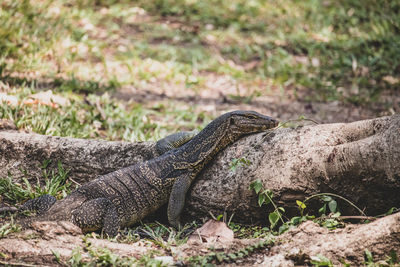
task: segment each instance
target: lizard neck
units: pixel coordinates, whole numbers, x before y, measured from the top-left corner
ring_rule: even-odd
[[[182,146],[167,153],[165,156],[170,158],[171,166],[174,170],[189,170],[194,174],[200,172],[204,165],[208,163],[218,152],[234,142],[242,136],[253,133],[261,132],[274,127],[278,125],[278,121],[253,111],[234,111],[222,115],[210,123],[197,135],[190,141]]]
[[[177,169],[184,168],[191,168],[195,173],[199,172],[204,165],[211,161],[214,155],[238,139],[239,137],[232,134],[229,128],[229,123],[225,120],[220,120],[216,119],[208,125],[197,135],[190,141],[178,149],[172,151],[175,157],[176,162],[175,166]]]

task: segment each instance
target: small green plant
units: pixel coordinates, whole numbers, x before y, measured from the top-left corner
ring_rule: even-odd
[[[7,200],[14,203],[23,201],[24,200],[38,197],[45,194],[49,194],[54,196],[58,198],[65,197],[69,191],[70,184],[67,183],[68,171],[65,171],[60,162],[57,163],[57,171],[52,170],[51,172],[48,172],[47,167],[50,162],[46,160],[41,167],[42,167],[43,171],[44,183],[43,187],[39,178],[34,185],[24,177],[21,183],[14,181],[10,174],[7,178],[0,178],[0,194]]]
[[[68,265],[72,267],[76,267],[87,266],[85,262],[84,263],[82,253],[80,247],[77,247],[73,249],[70,257],[68,261],[67,260]]]
[[[242,158],[234,158],[231,162],[229,167],[232,172],[235,172],[238,167],[245,166],[249,166],[251,163],[252,162],[244,157],[240,157]]]
[[[236,251],[226,252],[211,252],[205,255],[201,255],[189,257],[190,258],[185,259],[189,266],[213,266],[212,263],[222,264],[227,263],[231,263],[240,260],[249,256],[253,253],[257,251],[265,248],[272,245],[275,241],[270,237],[251,245],[249,245],[241,249]]]
[[[149,240],[155,244],[165,249],[169,249],[173,244],[178,246],[186,242],[187,238],[183,237],[183,233],[189,228],[191,227],[191,224],[187,224],[183,227],[177,231],[176,231],[171,228],[167,227],[162,224],[157,222],[158,223],[144,224],[142,231],[146,233],[150,238]]]
[[[28,189],[30,185],[26,178],[23,178],[23,184],[15,182],[11,176],[12,175],[9,175],[5,178],[0,178],[0,193],[2,196],[4,200],[8,200],[14,203],[22,201],[31,198],[31,194],[32,192]]]
[[[271,232],[269,228],[268,227],[258,226],[252,226],[242,225],[238,223],[232,222],[231,221],[228,225],[230,229],[234,232],[235,238],[264,238],[269,237],[271,236]]]
[[[169,266],[169,264],[167,264],[160,260],[155,258],[155,255],[159,254],[158,251],[151,251],[143,255],[135,261],[134,262],[133,266],[143,266],[160,267]],[[129,265],[127,266],[131,266],[133,265]]]
[[[95,247],[85,238],[82,240],[85,244],[85,251],[87,251],[84,256],[82,253],[82,249],[79,247],[77,247],[73,250],[71,255],[67,262],[67,265],[75,267],[80,267],[105,266],[157,266],[166,266],[162,261],[154,258],[154,256],[159,252],[155,251],[150,251],[137,259],[133,257],[122,257],[114,253],[106,248]]]
[[[312,264],[317,267],[332,267],[334,266],[331,260],[330,260],[324,256],[320,254],[319,254],[316,256],[311,257],[311,264]]]
[[[15,232],[19,232],[21,229],[22,228],[18,225],[14,223],[13,217],[11,217],[11,222],[5,224],[1,226],[0,227],[0,239],[3,238],[9,234]]]
[[[222,221],[226,224],[229,225],[231,222],[235,214],[236,213],[232,213],[231,216],[228,217],[228,215],[226,211],[225,210],[223,214],[219,214],[218,216],[214,216],[210,211],[209,213],[212,218],[217,221]]]
[[[375,264],[372,253],[367,249],[366,248],[364,252],[365,264],[366,266],[373,267],[377,266],[377,264]]]
[[[301,115],[297,118],[299,119],[293,119],[282,122],[280,122],[278,127],[289,128],[296,128],[300,126],[301,124],[299,123],[306,121],[311,122],[315,124],[319,124],[320,123],[312,119],[308,118],[305,117],[307,116]]]
[[[68,171],[64,170],[61,162],[59,160],[57,163],[57,173],[55,170],[51,170],[49,173],[47,169],[50,160],[48,160],[43,163],[42,167],[43,171],[43,176],[45,180],[45,184],[42,188],[38,182],[35,189],[37,196],[41,196],[42,195],[47,194],[55,196],[59,198],[61,197],[65,197],[69,192],[70,183],[66,183],[68,176]]]
[[[342,227],[343,225],[344,224],[339,221],[339,218],[341,214],[337,209],[337,203],[331,196],[323,195],[319,197],[324,203],[324,204],[319,210],[321,217],[316,220],[316,221],[320,223],[320,225],[329,229],[335,229],[339,227]],[[329,209],[329,213],[328,215],[326,214],[327,210],[327,206]]]
[[[60,264],[62,264],[60,253],[57,251],[51,250],[52,253],[55,258],[55,261]]]
[[[262,204],[267,205],[270,203],[274,206],[274,211],[269,213],[269,214],[268,218],[271,225],[271,229],[273,229],[277,224],[279,220],[283,223],[284,223],[284,221],[282,217],[282,215],[285,211],[283,207],[278,207],[274,202],[272,198],[273,198],[273,193],[272,191],[268,189],[264,189],[261,181],[259,180],[255,180],[250,184],[249,188],[250,190],[254,190],[258,196],[258,204],[261,208]]]
[[[325,195],[323,195],[319,197],[324,203],[323,207],[320,208],[319,211],[320,214],[326,214],[326,209],[328,205],[330,212],[331,213],[337,213],[337,203],[331,196]]]
[[[134,243],[140,240],[140,236],[141,235],[137,234],[136,229],[127,228],[124,234],[118,237],[118,242],[123,243]]]
[[[365,249],[364,254],[364,266],[372,267],[385,266],[399,266],[400,262],[399,258],[394,249],[390,250],[389,254],[386,258],[385,260],[380,260],[379,262],[375,262],[374,259],[373,254],[367,249]]]
[[[390,252],[389,256],[387,257],[386,261],[390,266],[394,265],[398,265],[400,264],[400,260],[398,255],[397,255],[396,251],[392,249]]]
[[[303,222],[308,221],[306,220],[311,220],[315,219],[315,216],[306,215],[302,215],[300,216],[295,216],[293,217],[289,220],[285,222],[279,227],[278,234],[281,234],[292,228],[297,226]]]
[[[323,206],[318,210],[321,215],[319,218],[315,219],[320,225],[326,227],[330,229],[335,229],[339,227],[343,227],[343,223],[340,220],[341,213],[337,209],[337,202],[332,198],[334,197],[338,198],[346,202],[360,212],[360,214],[367,218],[366,214],[352,202],[345,198],[336,194],[330,193],[319,193],[321,194],[316,194],[309,197],[302,202],[297,200],[297,203],[302,214],[306,207],[305,203],[309,201],[314,198],[318,198],[324,202]],[[329,209],[329,213],[327,215],[327,208]]]

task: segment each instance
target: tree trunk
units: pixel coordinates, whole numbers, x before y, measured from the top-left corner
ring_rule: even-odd
[[[206,167],[196,180],[187,197],[186,214],[191,219],[211,214],[218,215],[225,212],[229,215],[234,214],[234,220],[250,222],[261,220],[265,221],[267,209],[258,207],[256,194],[248,189],[250,183],[257,179],[261,180],[265,188],[272,190],[277,204],[286,208],[288,217],[298,213],[295,200],[302,200],[311,195],[323,192],[335,193],[351,201],[371,216],[387,211],[391,206],[399,206],[400,198],[400,114],[389,117],[385,117],[345,124],[341,123],[315,125],[292,128],[284,128],[245,137],[218,154],[211,164]],[[16,178],[23,176],[26,170],[28,178],[36,180],[42,177],[42,166],[44,160],[50,159],[53,167],[59,160],[69,172],[71,179],[80,183],[86,182],[100,175],[157,156],[152,142],[134,143],[54,137],[10,131],[0,131],[0,177],[4,177],[9,173]],[[230,169],[233,159],[244,158],[249,163],[236,166],[235,170]],[[343,213],[355,214],[345,203],[338,203]],[[310,203],[310,209],[320,207],[321,203]]]
[[[258,207],[256,194],[248,189],[251,182],[257,179],[262,181],[264,188],[272,190],[274,194],[274,201],[285,208],[288,217],[299,214],[296,200],[303,200],[312,195],[325,192],[338,194],[354,203],[368,215],[375,215],[383,213],[393,206],[400,207],[400,115],[347,123],[325,124],[282,129],[243,138],[218,155],[208,168],[199,176],[189,195],[186,210],[191,216],[210,213],[217,215],[225,211],[229,216],[234,213],[234,220],[245,221],[266,220],[267,210]],[[245,164],[234,171],[230,170],[230,164],[234,158],[246,158],[251,164]],[[348,204],[338,201],[342,214],[358,215]],[[315,201],[306,205],[313,210],[320,208],[322,204]]]
[[[13,178],[18,179],[26,176],[30,180],[34,180],[42,178],[43,169],[41,168],[46,160],[50,160],[48,168],[53,169],[57,169],[57,163],[61,162],[65,170],[69,170],[69,175],[75,182],[84,183],[89,181],[100,175],[108,173],[129,165],[148,160],[158,155],[153,142],[144,142],[136,143],[68,138],[39,135],[37,134],[12,131],[0,131],[0,177],[6,177],[9,173]]]

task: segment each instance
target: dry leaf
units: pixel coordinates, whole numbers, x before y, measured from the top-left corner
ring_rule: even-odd
[[[224,222],[212,220],[209,220],[201,227],[194,232],[189,238],[188,242],[198,242],[196,241],[211,243],[217,242],[226,243],[231,243],[234,239],[234,235],[233,231],[229,228],[227,226]]]
[[[15,106],[18,104],[18,100],[17,97],[10,95],[8,95],[4,93],[0,93],[0,102],[6,102],[8,105]]]
[[[382,79],[392,85],[397,84],[395,83],[399,83],[399,79],[389,75],[389,76],[382,77],[384,78]]]
[[[29,96],[30,99],[24,101],[25,106],[26,105],[33,105],[40,104],[49,106],[53,107],[64,106],[71,104],[67,98],[58,95],[52,94],[54,93],[50,90],[46,91],[37,93]]]

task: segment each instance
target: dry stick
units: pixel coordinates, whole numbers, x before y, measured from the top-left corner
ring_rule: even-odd
[[[340,216],[337,218],[344,220],[354,219],[361,220],[374,220],[378,219],[376,217],[366,216]]]
[[[0,208],[0,213],[5,212],[13,212],[18,211],[18,208],[14,207],[4,207]]]
[[[80,186],[82,185],[70,177],[68,179],[74,183],[75,184],[79,186]]]
[[[268,129],[266,130],[267,134],[263,137],[262,142],[263,142],[265,138],[269,136],[272,132],[272,130],[276,130],[280,128],[281,128],[285,127],[283,126],[290,122],[310,121],[316,124],[321,124],[317,121],[312,119],[305,118],[302,118],[298,119],[291,119],[281,123],[279,123],[279,125],[273,128]]]
[[[16,266],[31,267],[37,267],[38,265],[24,263],[18,262],[14,262],[0,261],[0,265],[9,266]]]
[[[280,127],[284,127],[281,125],[284,125],[290,122],[295,122],[306,121],[310,121],[316,124],[320,124],[319,122],[313,119],[304,118],[301,118],[297,119],[291,119],[284,122],[279,125],[278,128]]]

